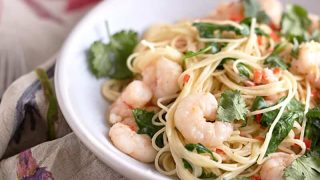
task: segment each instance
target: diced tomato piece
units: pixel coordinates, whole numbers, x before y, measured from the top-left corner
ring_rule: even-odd
[[[273,74],[277,75],[278,74],[282,71],[281,70],[279,67],[277,67],[273,69]]]
[[[312,141],[306,138],[305,137],[304,142],[305,144],[307,149],[310,149],[312,142]]]
[[[190,75],[186,74],[185,76],[184,74],[183,81],[185,83],[187,83],[189,81],[190,77]]]
[[[251,180],[261,180],[261,177],[259,176],[252,176]]]
[[[261,123],[262,115],[263,114],[257,114],[255,117],[256,122],[260,124]]]
[[[272,31],[270,35],[271,37],[274,41],[278,42],[280,39],[279,35],[274,31]]]
[[[258,84],[261,83],[263,73],[262,70],[256,69],[253,71],[253,81]]]
[[[223,150],[219,149],[216,149],[216,153],[221,154],[225,154]]]
[[[260,47],[263,43],[263,41],[262,36],[258,36],[257,38],[257,42]]]

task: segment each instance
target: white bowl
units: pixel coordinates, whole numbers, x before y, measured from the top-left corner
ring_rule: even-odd
[[[141,33],[147,27],[157,22],[171,22],[188,17],[197,17],[205,15],[212,10],[219,1],[209,0],[202,0],[200,1],[190,0],[108,0],[102,2],[87,15],[77,26],[66,41],[62,50],[61,55],[57,63],[55,75],[55,84],[58,101],[61,109],[68,123],[78,137],[98,158],[118,172],[131,179],[166,179],[170,178],[160,174],[154,169],[153,164],[149,165],[139,162],[124,154],[113,146],[108,136],[109,125],[106,122],[105,112],[109,104],[105,100],[100,93],[101,85],[104,81],[103,79],[98,80],[89,72],[87,64],[86,52],[93,41],[101,39],[107,40],[105,21],[108,21],[112,33],[116,32],[123,29],[132,29]],[[317,0],[308,1],[309,8],[315,10],[320,4]]]

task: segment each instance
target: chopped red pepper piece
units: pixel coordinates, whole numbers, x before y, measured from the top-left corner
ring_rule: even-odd
[[[274,41],[278,42],[280,39],[279,35],[274,31],[272,31],[270,35],[271,37]]]
[[[216,153],[221,154],[225,154],[223,150],[219,149],[216,149]]]
[[[262,115],[263,114],[257,114],[255,117],[256,122],[260,124],[261,123]]]
[[[244,18],[245,17],[241,14],[232,14],[230,18],[231,21],[239,22],[243,20]]]
[[[279,74],[281,71],[281,69],[277,67],[273,69],[273,74]]]
[[[307,149],[310,149],[312,142],[312,141],[306,138],[305,137],[304,142],[305,144]]]
[[[261,177],[259,176],[252,176],[251,180],[261,180]]]
[[[262,36],[258,36],[257,39],[258,44],[260,47],[263,43],[263,41]]]
[[[187,83],[189,81],[190,77],[190,75],[186,74],[185,76],[184,74],[183,81],[185,83]]]

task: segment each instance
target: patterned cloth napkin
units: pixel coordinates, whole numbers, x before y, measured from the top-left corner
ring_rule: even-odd
[[[104,164],[99,160],[82,144],[69,127],[59,109],[54,93],[54,89],[52,79],[54,75],[55,62],[57,55],[55,55],[51,58],[47,58],[57,50],[72,27],[75,23],[89,8],[82,8],[99,0],[59,0],[55,1],[31,0],[0,0],[0,37],[7,37],[6,39],[16,38],[22,47],[24,57],[28,65],[29,71],[38,65],[36,64],[45,63],[27,74],[21,77],[11,84],[4,94],[1,99],[0,108],[0,180],[22,179],[25,180],[39,180],[54,179],[58,180],[83,179],[126,179]]]

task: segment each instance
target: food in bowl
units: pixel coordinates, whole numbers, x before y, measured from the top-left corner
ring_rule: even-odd
[[[192,20],[185,20],[172,24],[160,24],[150,27],[138,41],[138,34],[131,30],[118,32],[112,35],[108,44],[98,41],[94,42],[89,49],[88,63],[92,73],[98,78],[107,77],[101,92],[107,100],[114,102],[108,110],[107,118],[111,126],[108,136],[116,147],[136,160],[147,163],[154,163],[157,170],[166,175],[175,175],[182,179],[231,179],[235,178],[246,179],[285,179],[289,178],[316,179],[320,174],[319,165],[320,111],[317,107],[319,98],[317,91],[320,87],[319,74],[320,52],[320,35],[319,18],[309,13],[300,5],[287,5],[284,10],[281,3],[276,0],[263,1],[243,0],[223,4],[208,16]]]

